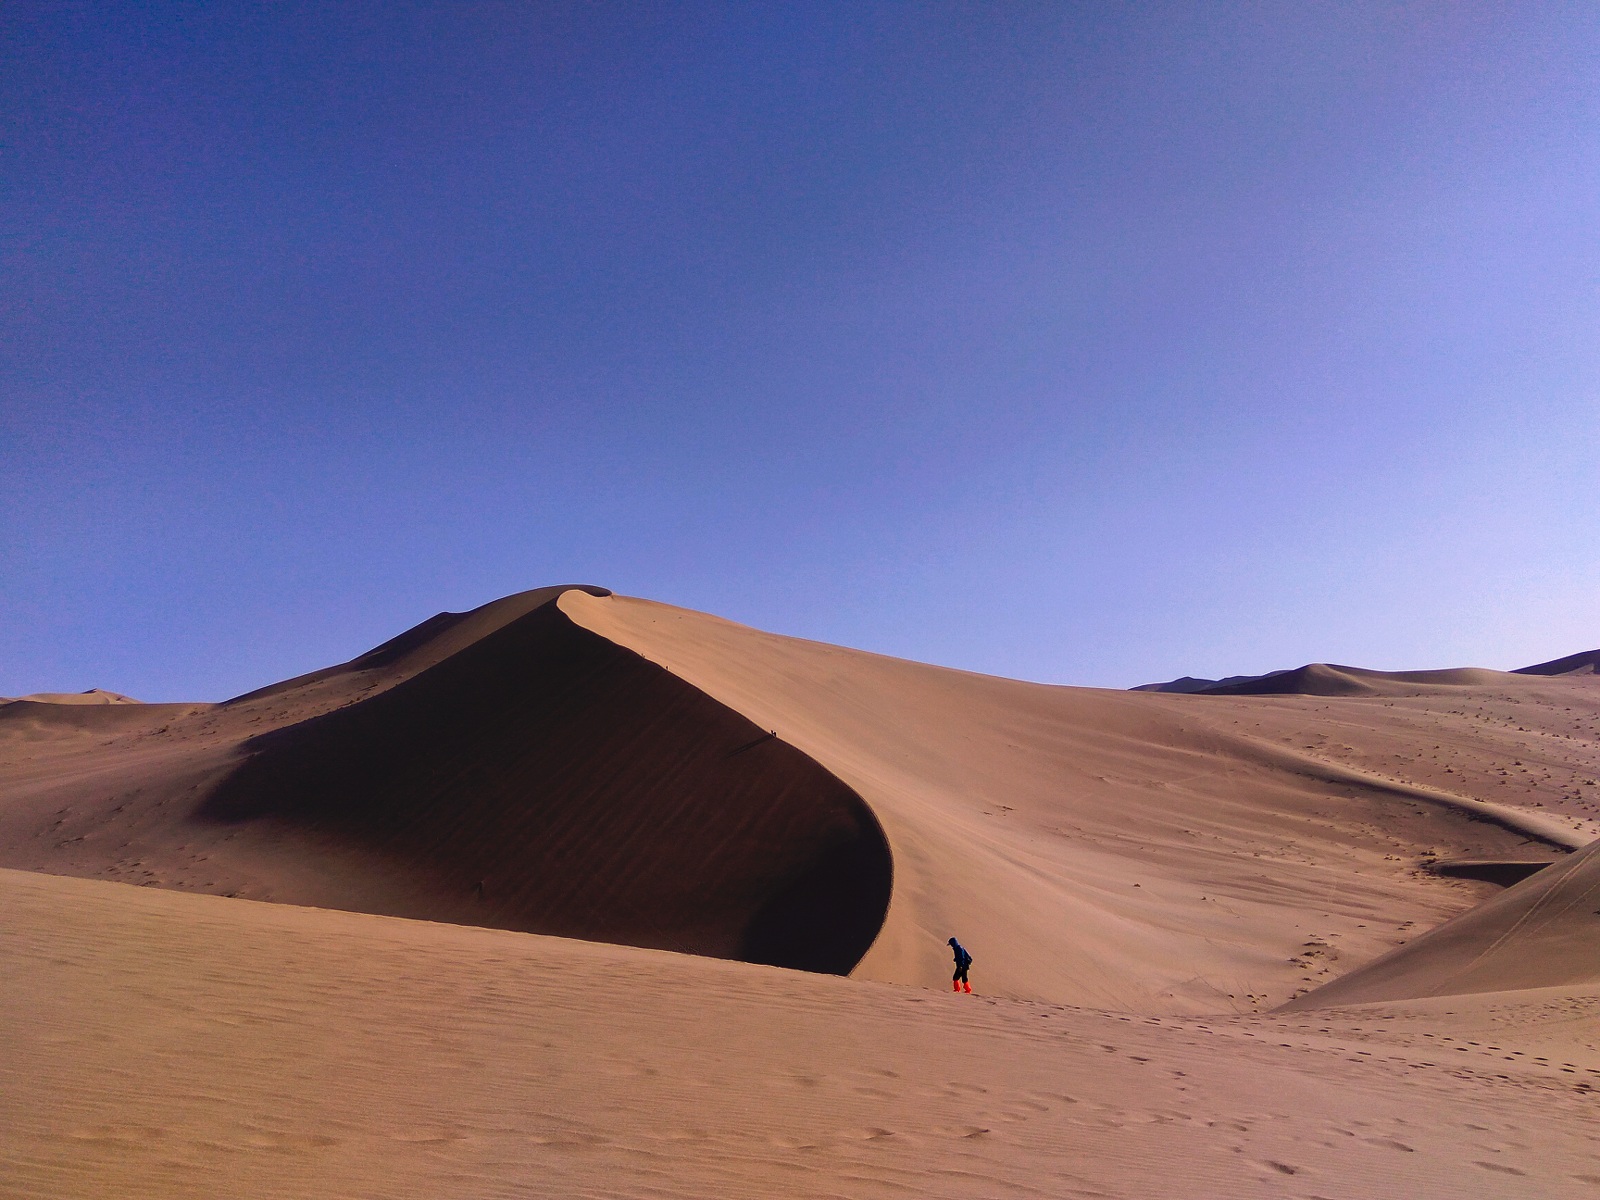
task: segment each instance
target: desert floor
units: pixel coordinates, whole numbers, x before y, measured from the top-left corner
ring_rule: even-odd
[[[1600,988],[1570,988],[1381,1004],[1295,1014],[1158,1017],[947,993],[532,935],[197,896],[7,871],[0,875],[6,915],[1,1006],[9,1041],[0,1140],[11,1196],[845,1196],[1584,1196],[1600,1194],[1600,1129],[1594,1119],[1600,1076]]]

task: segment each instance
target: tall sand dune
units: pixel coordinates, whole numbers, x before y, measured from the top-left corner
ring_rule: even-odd
[[[240,826],[264,821],[340,840],[407,867],[432,914],[484,925],[667,948],[836,973],[849,972],[873,942],[888,900],[892,867],[887,847],[869,808],[839,780],[765,730],[636,655],[574,625],[550,602],[480,636],[379,696],[251,739],[247,758],[204,800],[198,819]]]
[[[353,661],[214,706],[153,705],[93,709],[20,703],[0,708],[0,742],[10,748],[4,858],[16,865],[331,907],[633,943],[839,973],[854,967],[877,932],[889,894],[891,858],[872,813],[852,791],[801,753],[654,665],[573,625],[552,605],[560,587],[501,600],[471,613],[443,615]]]

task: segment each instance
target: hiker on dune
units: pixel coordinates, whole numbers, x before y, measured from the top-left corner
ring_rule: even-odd
[[[952,991],[957,992],[965,991],[969,995],[972,991],[967,973],[973,961],[971,954],[952,936],[947,943],[953,949],[955,968],[952,978]]]

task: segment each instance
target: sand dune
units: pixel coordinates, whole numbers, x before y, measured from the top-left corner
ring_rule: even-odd
[[[1397,776],[1383,752],[1394,715],[1371,707],[1339,732],[1374,751],[1353,761],[1297,740],[1326,719],[1306,698],[1250,700],[1053,688],[964,674],[765,634],[700,614],[621,597],[600,598],[567,593],[558,603],[576,621],[650,658],[789,740],[852,786],[878,813],[895,856],[895,887],[885,927],[857,973],[884,981],[935,983],[941,966],[928,952],[951,930],[971,930],[985,948],[983,975],[1006,994],[1147,1011],[1193,1011],[1276,1002],[1437,922],[1442,909],[1469,906],[1487,892],[1444,894],[1419,868],[1419,850],[1446,857],[1445,845],[1474,841],[1493,849],[1478,857],[1525,857],[1529,839],[1576,847],[1596,836],[1587,797],[1562,814],[1464,793],[1441,779]],[[1508,703],[1557,724],[1566,721],[1570,687],[1542,692],[1527,680],[1496,675],[1521,693]],[[1501,730],[1452,719],[1450,737],[1461,764],[1494,752]],[[1429,717],[1460,696],[1413,701]],[[1592,689],[1583,714],[1596,713]]]
[[[1435,996],[1600,983],[1600,842],[1544,869],[1471,910],[1409,941],[1406,945],[1302,997],[1289,1007],[1316,1007]]]
[[[1506,673],[1474,668],[1399,672],[1382,672],[1347,666],[1314,663],[1294,669],[1234,682],[1221,682],[1195,691],[1210,695],[1273,695],[1362,696],[1407,694],[1419,687],[1494,687]]]
[[[881,832],[861,798],[793,748],[643,659],[580,629],[547,602],[481,635],[379,696],[249,740],[246,758],[196,810],[199,820],[241,825],[265,821],[337,839],[406,866],[435,918],[682,950],[840,973],[851,970],[872,943],[888,900],[891,864]]]
[[[38,693],[14,699],[0,698],[0,705],[21,702],[68,705],[125,705],[142,703],[136,699],[117,693],[95,688],[79,693]]]
[[[351,662],[214,706],[155,705],[94,711],[19,703],[0,711],[0,740],[10,751],[3,858],[13,865],[364,911],[611,940],[839,972],[856,964],[877,931],[888,896],[891,861],[871,811],[837,779],[745,719],[632,654],[573,626],[551,605],[560,587],[502,600],[470,614],[445,614]]]
[[[1551,676],[1593,674],[1600,670],[1600,649],[1504,672],[1475,668],[1395,672],[1383,672],[1354,667],[1317,663],[1255,675],[1237,675],[1216,679],[1182,676],[1166,682],[1141,685],[1129,690],[1192,694],[1239,695],[1295,694],[1314,695],[1371,695],[1409,691],[1418,686],[1493,686],[1501,674],[1515,674]]]
[[[1136,691],[1151,691],[1184,694],[1192,694],[1205,691],[1218,685],[1237,683],[1262,678],[1261,676],[1238,675],[1218,679],[1183,676],[1166,682],[1140,685],[1129,690]]]
[[[1517,669],[1515,673],[1548,676],[1571,675],[1592,675],[1600,672],[1600,650],[1591,650],[1542,663]]]

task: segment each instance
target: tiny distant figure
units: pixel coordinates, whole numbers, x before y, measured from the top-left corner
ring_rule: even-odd
[[[952,979],[952,991],[957,992],[965,991],[969,995],[972,991],[968,977],[968,970],[972,964],[973,960],[969,952],[954,937],[950,937],[947,944],[953,949],[955,970]]]

